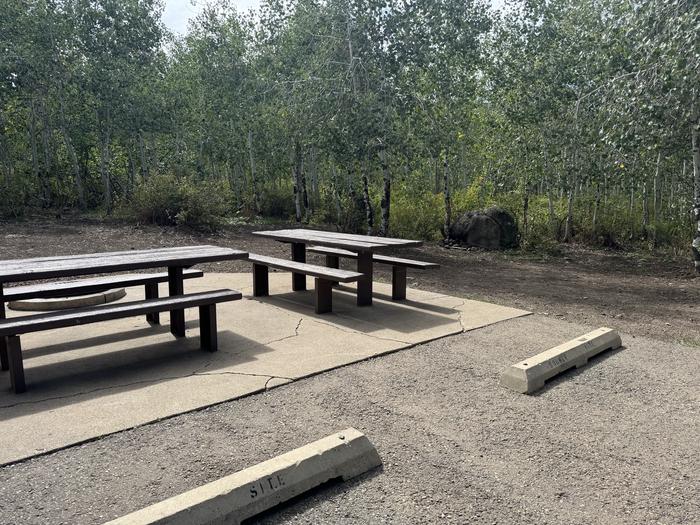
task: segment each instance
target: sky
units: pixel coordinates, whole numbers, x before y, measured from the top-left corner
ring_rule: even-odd
[[[168,28],[175,33],[185,35],[187,28],[187,21],[197,15],[206,0],[165,0],[165,4],[163,16],[163,21]],[[233,0],[232,2],[239,11],[245,11],[251,8],[256,8],[260,5],[260,0]]]

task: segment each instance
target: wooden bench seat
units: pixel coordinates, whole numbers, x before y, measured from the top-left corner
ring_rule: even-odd
[[[54,282],[5,288],[2,299],[7,302],[32,299],[63,298],[102,292],[118,287],[145,286],[145,299],[158,299],[158,284],[168,282],[168,272],[164,273],[140,273],[117,275],[77,280]],[[204,273],[200,270],[192,269],[183,270],[183,279],[190,279],[203,277]],[[151,324],[160,324],[159,314],[155,312],[147,315],[147,321]]]
[[[408,268],[424,270],[426,269],[439,268],[439,264],[435,263],[388,256],[377,254],[373,254],[373,263],[392,265],[392,300],[404,300],[406,297],[406,276]],[[339,268],[339,258],[346,258],[357,259],[358,255],[354,252],[346,250],[321,246],[312,246],[307,248],[308,252],[325,255],[326,259],[326,266],[330,268]]]
[[[129,302],[95,306],[64,311],[17,317],[0,320],[0,337],[7,337],[7,353],[12,387],[16,394],[26,391],[20,338],[23,334],[131,317],[180,309],[199,307],[200,323],[200,336],[202,349],[212,352],[217,351],[217,337],[216,304],[242,299],[242,294],[234,290],[218,290],[214,291]]]
[[[319,314],[332,312],[332,282],[339,282],[347,283],[357,281],[363,277],[361,273],[326,267],[260,255],[254,254],[249,254],[248,260],[253,263],[253,296],[258,297],[269,295],[269,276],[268,271],[270,267],[289,271],[299,274],[315,277],[315,284],[316,298],[315,311]]]

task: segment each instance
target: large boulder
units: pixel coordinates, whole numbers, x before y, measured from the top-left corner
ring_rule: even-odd
[[[449,241],[468,247],[477,247],[490,250],[517,248],[519,241],[519,235],[516,221],[510,213],[500,208],[493,207],[486,210],[466,212],[451,225],[449,232]]]

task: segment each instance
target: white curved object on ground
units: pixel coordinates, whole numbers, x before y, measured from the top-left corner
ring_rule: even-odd
[[[114,302],[126,296],[126,290],[121,288],[93,294],[62,298],[34,299],[26,299],[8,302],[8,307],[13,310],[22,311],[50,311],[85,307]]]

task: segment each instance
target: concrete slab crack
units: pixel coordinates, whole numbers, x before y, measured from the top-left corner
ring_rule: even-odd
[[[271,376],[267,374],[259,374],[243,372],[228,371],[224,371],[218,372],[213,371],[211,372],[206,372],[193,374],[200,376],[226,375],[235,375],[255,377],[259,377],[268,378],[267,383],[271,379],[278,378],[292,381],[294,379],[282,376]]]
[[[404,344],[413,344],[409,341],[406,341],[387,337],[383,337],[356,330],[350,328],[342,327],[338,325],[323,321],[315,319],[311,320],[317,323],[337,329],[342,332],[346,333],[363,335],[374,339],[387,341],[399,343]]]
[[[304,319],[304,317],[300,318],[296,325],[294,329],[294,333],[295,334],[286,336],[263,343],[264,345],[268,345],[274,343],[282,341],[296,337],[299,335],[299,330]]]
[[[465,300],[462,301],[462,302],[454,307],[453,307],[458,314],[458,320],[463,333],[467,331],[464,325],[462,316],[464,312],[462,310],[458,310],[458,309],[466,304]]]
[[[281,376],[270,376],[266,374],[260,374],[237,372],[202,372],[213,363],[210,362],[192,372],[187,374],[161,377],[150,379],[125,383],[76,392],[60,396],[49,397],[35,400],[18,402],[13,404],[0,406],[0,410],[22,406],[38,404],[53,401],[74,398],[99,392],[141,385],[158,383],[164,381],[187,378],[188,377],[214,375],[237,375],[268,378],[265,384],[266,388],[271,379],[277,378],[292,381],[294,379]]]

